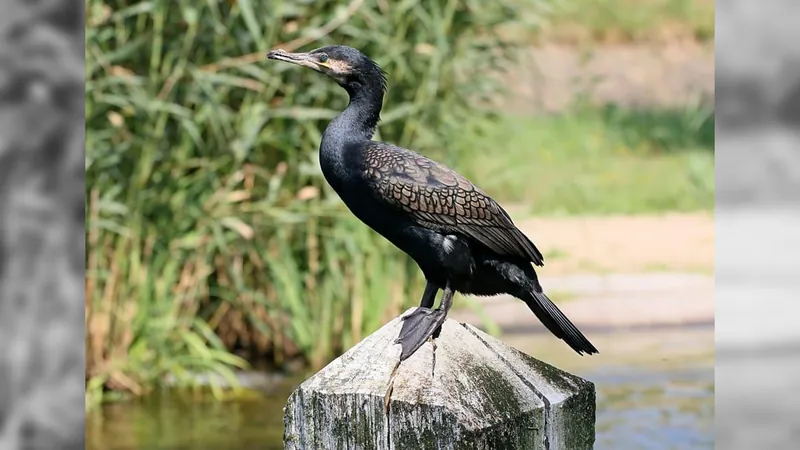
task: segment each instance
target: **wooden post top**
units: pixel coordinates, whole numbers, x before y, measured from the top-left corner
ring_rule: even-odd
[[[407,360],[398,366],[400,346],[393,343],[402,325],[397,317],[307,380],[291,394],[285,409],[285,448],[298,450],[349,449],[591,449],[594,443],[595,389],[592,383],[539,361],[515,349],[469,325],[447,320],[438,339],[428,342]]]

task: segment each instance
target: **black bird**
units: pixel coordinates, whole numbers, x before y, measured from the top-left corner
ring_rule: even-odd
[[[360,51],[346,46],[327,46],[305,53],[288,53],[281,50],[269,51],[267,58],[304,66],[333,78],[350,95],[348,107],[329,124],[322,137],[320,148],[320,163],[324,177],[355,216],[413,258],[423,272],[427,283],[418,309],[403,318],[404,323],[396,342],[402,345],[401,361],[412,355],[428,338],[437,336],[451,306],[454,292],[484,296],[506,293],[523,300],[550,332],[564,341],[579,354],[594,354],[599,352],[543,292],[532,264],[543,267],[543,256],[533,243],[518,229],[501,206],[464,177],[447,167],[412,151],[387,143],[371,140],[377,125],[387,84],[384,71]],[[439,289],[444,291],[439,309],[432,309]]]

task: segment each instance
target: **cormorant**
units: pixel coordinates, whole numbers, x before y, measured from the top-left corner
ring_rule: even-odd
[[[447,167],[410,150],[372,139],[379,117],[387,84],[385,73],[376,63],[354,48],[339,45],[322,47],[306,53],[290,53],[280,50],[269,51],[267,58],[307,67],[333,78],[349,95],[349,105],[326,128],[320,144],[320,163],[324,177],[354,215],[411,257],[418,265],[427,280],[419,308],[403,318],[403,325],[396,342],[402,345],[401,362],[419,349],[428,338],[437,336],[452,304],[454,292],[484,296],[509,294],[522,300],[549,330],[579,354],[594,354],[599,352],[543,292],[532,264],[543,267],[543,256],[533,243],[517,228],[510,217],[500,205],[464,177]],[[432,309],[439,289],[444,291],[439,309]]]

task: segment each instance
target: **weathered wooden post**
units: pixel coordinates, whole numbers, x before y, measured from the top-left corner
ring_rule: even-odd
[[[593,448],[595,425],[595,389],[592,383],[536,360],[471,326],[448,319],[438,340],[427,343],[410,358],[398,366],[400,346],[392,344],[402,326],[398,317],[368,337],[306,381],[292,393],[284,410],[284,449],[296,450],[357,449],[392,449],[405,450],[428,449],[559,449],[580,450]]]

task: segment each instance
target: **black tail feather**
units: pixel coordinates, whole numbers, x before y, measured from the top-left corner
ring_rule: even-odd
[[[563,313],[543,292],[532,291],[528,297],[523,299],[532,311],[551,333],[562,340],[580,355],[586,354],[590,355],[600,353],[594,346]]]

